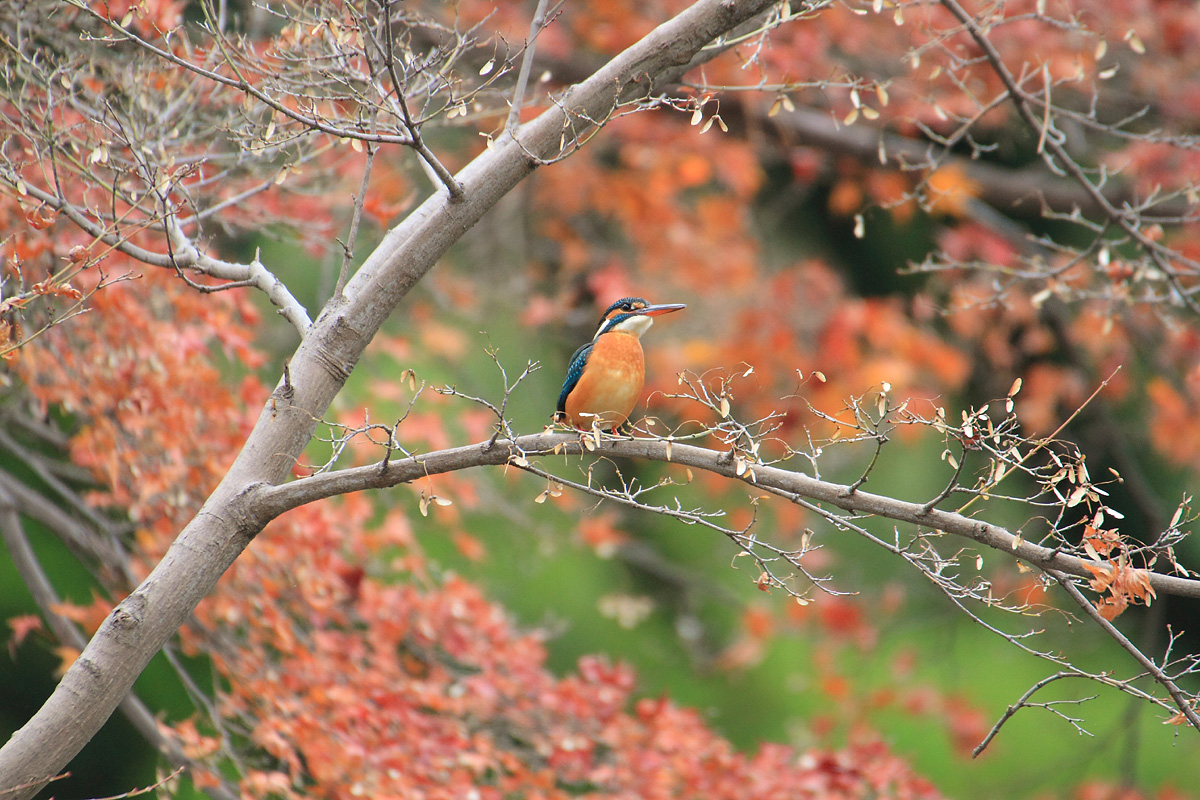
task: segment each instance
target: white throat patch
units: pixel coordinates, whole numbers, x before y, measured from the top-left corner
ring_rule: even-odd
[[[633,315],[613,326],[602,326],[598,331],[595,338],[597,338],[603,333],[614,331],[619,331],[630,334],[639,338],[652,326],[654,321],[652,317],[643,315]]]

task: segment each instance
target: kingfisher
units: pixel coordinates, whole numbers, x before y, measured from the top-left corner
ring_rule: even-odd
[[[652,326],[654,317],[684,309],[684,304],[651,304],[641,297],[627,297],[614,302],[604,314],[594,338],[574,352],[557,404],[556,421],[565,421],[580,430],[590,430],[594,427],[606,428],[616,432],[625,424],[641,394],[644,382],[644,357],[639,338]]]

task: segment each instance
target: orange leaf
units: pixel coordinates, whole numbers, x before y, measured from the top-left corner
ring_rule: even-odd
[[[841,216],[849,216],[861,208],[863,201],[863,193],[858,183],[850,179],[841,179],[833,186],[827,201],[828,207],[831,213]]]
[[[952,164],[938,169],[928,176],[926,183],[931,210],[936,213],[957,217],[966,215],[968,202],[979,194],[979,186],[967,176],[962,167]]]
[[[54,648],[54,652],[59,658],[60,662],[55,671],[56,676],[61,678],[82,652],[78,649],[73,647],[63,645]]]

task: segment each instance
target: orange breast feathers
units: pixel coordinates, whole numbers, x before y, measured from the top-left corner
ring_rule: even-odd
[[[621,331],[613,331],[601,335],[595,342],[579,381],[566,399],[565,410],[571,425],[584,430],[592,429],[593,422],[604,428],[617,427],[625,423],[640,397],[644,382],[644,354],[638,337]]]

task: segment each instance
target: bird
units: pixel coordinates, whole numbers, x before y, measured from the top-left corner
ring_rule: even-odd
[[[654,305],[639,297],[627,297],[616,301],[605,312],[593,339],[579,347],[572,356],[557,404],[555,420],[585,431],[600,428],[618,432],[625,424],[640,396],[644,382],[644,355],[639,338],[653,325],[654,317],[680,310],[687,306],[678,303]]]

